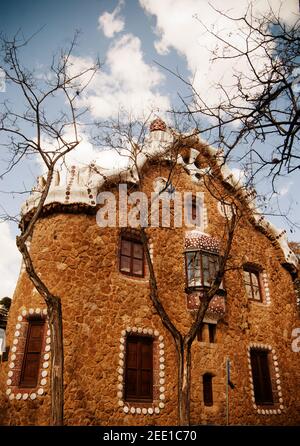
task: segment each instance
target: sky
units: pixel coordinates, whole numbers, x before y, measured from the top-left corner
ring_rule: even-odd
[[[212,27],[222,35],[228,36],[229,25],[231,43],[239,43],[239,32],[212,9],[208,0],[23,0],[12,0],[0,3],[0,33],[9,38],[18,33],[27,37],[34,35],[22,54],[24,65],[34,70],[41,76],[46,76],[53,54],[69,44],[76,30],[80,31],[79,40],[73,55],[74,69],[79,70],[87,66],[96,58],[100,58],[101,68],[80,99],[81,103],[90,107],[91,117],[99,120],[115,118],[121,108],[129,110],[139,117],[144,116],[148,110],[154,110],[156,115],[168,120],[167,111],[180,104],[179,95],[187,96],[188,92],[185,84],[167,70],[179,73],[181,77],[191,82],[209,104],[215,104],[220,100],[213,88],[213,83],[221,81],[225,84],[232,82],[235,66],[230,60],[212,64],[210,54],[216,43],[201,24]],[[31,189],[35,182],[36,176],[41,173],[41,164],[32,159],[25,162],[0,181],[0,214],[17,215],[26,195],[17,192]],[[20,267],[20,257],[15,246],[15,237],[18,232],[17,225],[7,221],[0,224],[0,296],[12,296]],[[294,174],[279,183],[275,206],[278,202],[282,211],[290,209],[290,219],[300,224],[300,213],[297,199],[299,192],[299,178]],[[82,142],[70,162],[87,163],[96,158],[103,167],[111,166],[111,154],[107,152],[99,154],[99,150],[82,134]],[[213,6],[236,16],[244,13],[248,0],[213,0]],[[290,23],[295,19],[298,9],[298,0],[286,0],[280,14],[285,23]],[[256,14],[264,14],[271,3],[273,8],[279,8],[279,0],[255,0],[252,5]],[[6,91],[0,93],[0,102],[8,100],[17,107],[23,105],[16,90],[7,86]],[[6,169],[5,154],[0,152],[0,172]],[[300,231],[296,227],[289,237],[294,240],[300,240]],[[287,227],[287,222],[272,216],[273,222],[281,227]],[[264,191],[268,186],[261,180],[257,187]],[[234,164],[235,173],[240,174],[239,166]],[[247,71],[247,66],[241,66],[241,70]]]

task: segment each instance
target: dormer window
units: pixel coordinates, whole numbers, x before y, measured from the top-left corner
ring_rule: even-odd
[[[195,251],[189,251],[185,252],[186,268],[186,280],[188,288],[201,287],[210,287],[215,279],[219,268],[219,257],[217,254],[199,250]]]

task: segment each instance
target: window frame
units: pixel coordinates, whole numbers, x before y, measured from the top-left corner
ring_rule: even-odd
[[[18,388],[35,388],[38,383],[41,361],[43,350],[44,339],[45,329],[45,319],[28,319],[28,325],[27,329],[25,346],[23,354],[21,369],[19,379]],[[37,355],[38,359],[37,360],[38,365],[35,377],[35,379],[30,382],[25,382],[25,373],[29,355],[33,355],[33,354]],[[33,326],[41,326],[40,346],[39,350],[35,351],[28,352],[31,339],[31,335],[32,331],[31,330]]]
[[[197,214],[197,202],[196,197],[194,194],[192,197],[191,216],[193,221],[196,220]]]
[[[200,342],[206,342],[210,344],[214,344],[218,342],[216,340],[217,334],[217,324],[213,324],[208,322],[202,322],[197,332],[197,340]],[[208,341],[204,339],[207,337],[203,336],[204,332],[207,328],[208,337]]]
[[[250,348],[250,357],[251,369],[254,391],[255,404],[261,406],[274,406],[274,390],[272,384],[272,380],[270,362],[270,352],[267,350],[256,348]],[[254,367],[254,353],[257,366],[256,364]],[[262,357],[264,362],[262,365]]]
[[[203,403],[205,407],[211,407],[214,405],[213,394],[213,379],[214,375],[211,373],[207,372],[202,375],[203,395]]]
[[[200,249],[190,249],[185,251],[185,264],[186,286],[188,289],[197,288],[209,288],[212,284],[215,278],[211,274],[209,258],[215,258],[216,262],[213,262],[215,266],[214,270],[215,276],[217,273],[220,260],[220,255],[216,253]],[[188,255],[191,253],[197,253],[197,260],[199,264],[199,275],[200,283],[198,284],[195,283],[198,277],[194,272],[198,270],[193,266],[193,278],[191,281],[189,278]],[[208,263],[209,268],[203,268],[203,260],[205,257],[208,258]],[[209,270],[209,277],[210,281],[209,284],[206,280],[204,271]],[[195,284],[188,283],[193,281]]]
[[[247,264],[243,266],[243,283],[246,291],[247,297],[250,301],[259,302],[263,303],[263,289],[261,279],[261,270],[260,268],[253,265],[247,265]],[[254,284],[253,283],[252,275],[255,275],[258,283],[258,287]],[[259,295],[259,299],[255,299],[255,289],[258,289]],[[249,281],[246,282],[245,278],[245,274],[246,272],[249,276]],[[249,294],[246,285],[250,286],[251,292],[251,297]]]
[[[197,205],[197,196],[194,194],[192,194],[191,206],[190,207],[188,214],[187,226],[201,227],[201,216],[200,212],[202,207]],[[195,222],[197,215],[197,209],[199,212],[199,220]],[[198,206],[199,207],[199,211],[198,208]]]
[[[120,239],[119,258],[119,272],[126,275],[131,276],[143,278],[145,277],[145,257],[144,246],[142,242],[142,241],[137,238],[125,235],[121,235]],[[143,273],[139,274],[133,272],[133,264],[134,260],[138,260],[142,262],[142,272]],[[126,257],[130,259],[130,271],[124,271],[121,269],[122,265],[122,257]],[[122,254],[122,244],[123,240],[130,243],[130,256],[128,256],[124,254]],[[134,257],[134,244],[140,245],[142,248],[142,259]]]
[[[126,338],[126,354],[125,358],[124,379],[124,401],[128,402],[145,403],[153,403],[154,397],[154,391],[153,387],[154,383],[154,341],[153,337],[147,336],[142,336],[130,334]],[[150,391],[149,396],[142,395],[141,388],[141,383],[142,363],[141,365],[142,358],[142,354],[141,347],[144,342],[151,346],[151,365],[149,369],[151,371],[150,376]],[[137,346],[137,361],[138,363],[136,368],[128,367],[128,342],[131,340],[136,340]],[[137,389],[136,394],[128,393],[128,382],[127,373],[129,369],[135,369],[137,372]]]
[[[207,325],[208,325],[209,343],[211,344],[215,344],[216,342],[217,329],[217,325],[215,324],[208,323]]]

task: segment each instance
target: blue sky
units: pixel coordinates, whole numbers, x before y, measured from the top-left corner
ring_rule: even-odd
[[[1,3],[0,18],[0,32],[10,38],[18,32],[27,37],[39,31],[22,53],[24,64],[42,74],[46,74],[53,54],[70,42],[76,29],[81,32],[78,45],[74,51],[75,61],[79,68],[98,56],[103,66],[85,97],[86,103],[92,107],[92,118],[108,119],[117,115],[119,105],[133,108],[140,115],[145,108],[154,108],[158,115],[166,116],[166,110],[179,104],[178,94],[187,95],[186,86],[175,77],[158,66],[156,62],[174,71],[178,70],[185,79],[194,80],[196,88],[210,101],[216,101],[212,85],[220,79],[229,83],[234,69],[229,63],[212,66],[209,60],[209,52],[216,44],[204,31],[194,14],[209,25],[219,21],[212,11],[207,0],[59,0],[30,0],[12,1]],[[0,182],[0,205],[10,214],[17,214],[25,195],[5,193],[12,190],[17,191],[32,188],[41,166],[31,158]],[[4,278],[0,284],[0,296],[12,294],[19,268],[19,257],[13,242],[18,230],[16,225],[5,223],[0,225],[0,276]],[[299,178],[295,175],[282,179],[278,186],[278,200],[283,211],[290,208],[290,220],[300,223],[300,215],[298,202]],[[298,9],[298,0],[286,0],[283,19],[290,22]],[[21,106],[20,97],[16,91],[8,86],[6,92],[0,93],[0,102],[8,99],[17,106]],[[236,14],[244,10],[248,1],[226,0],[226,9]],[[93,147],[87,141],[83,141],[79,159],[96,156],[97,147]],[[258,14],[263,13],[268,6],[268,0],[255,0],[255,7]],[[263,193],[270,189],[270,181],[261,178],[256,187]],[[279,218],[269,217],[279,226],[288,228],[287,222]],[[0,172],[5,168],[5,153],[0,153]],[[289,234],[291,239],[300,240],[300,229]],[[224,8],[224,1],[214,0],[215,7]],[[274,7],[279,4],[279,0],[270,0]],[[223,29],[228,24],[221,22],[217,24]],[[278,201],[273,198],[275,208]],[[232,165],[238,170],[239,165]]]

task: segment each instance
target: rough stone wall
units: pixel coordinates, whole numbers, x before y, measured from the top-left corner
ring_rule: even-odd
[[[65,423],[71,425],[172,425],[177,423],[177,389],[176,354],[172,339],[164,327],[150,302],[148,278],[133,278],[119,273],[119,228],[99,228],[93,215],[56,213],[41,219],[36,226],[31,246],[31,252],[36,268],[51,290],[62,298],[65,359]],[[194,340],[192,354],[191,420],[193,424],[226,424],[226,386],[225,369],[226,357],[231,360],[231,380],[236,387],[229,390],[229,424],[299,425],[299,354],[291,351],[291,331],[300,324],[296,309],[296,299],[290,274],[278,262],[275,249],[267,238],[256,230],[246,221],[242,221],[235,235],[230,266],[235,267],[226,273],[225,284],[227,292],[225,318],[217,324],[217,343],[211,344]],[[122,337],[127,330],[156,330],[164,351],[164,368],[160,369],[163,390],[154,405],[135,405],[133,413],[124,411],[120,394],[122,387]],[[184,258],[184,235],[187,227],[174,230],[164,228],[147,230],[153,245],[153,260],[161,299],[171,319],[182,332],[187,332],[193,317],[186,304]],[[253,406],[247,353],[250,344],[269,346],[275,350],[280,377],[276,377],[275,364],[273,380],[280,380],[280,391],[282,402],[276,402],[276,414],[259,413]],[[6,395],[10,360],[0,366],[0,424],[20,425],[49,423],[50,405],[48,379],[44,387],[44,393],[33,400],[13,399]],[[7,335],[8,344],[12,346],[18,317],[25,309],[44,309],[45,305],[23,272],[19,278],[9,316]],[[248,301],[244,288],[241,267],[244,262],[258,263],[267,272],[271,304]],[[224,219],[218,211],[216,200],[205,191],[205,201],[208,217],[206,232],[217,238],[222,238]],[[179,192],[204,190],[204,186],[191,182],[189,175],[179,166],[172,182]],[[213,407],[205,407],[203,403],[202,375],[207,372],[213,373]],[[148,170],[145,182],[145,190],[151,192],[155,177],[168,175],[167,168],[154,166]]]

